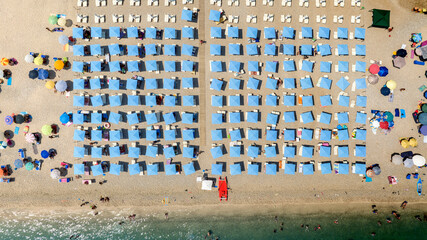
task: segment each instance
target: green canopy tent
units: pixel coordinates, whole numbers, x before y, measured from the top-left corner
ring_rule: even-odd
[[[388,10],[373,9],[372,11],[373,13],[373,21],[371,27],[385,28],[389,28],[390,26],[390,11]]]

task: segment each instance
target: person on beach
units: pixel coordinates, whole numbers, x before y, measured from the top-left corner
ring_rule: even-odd
[[[166,211],[165,215],[165,219],[168,220],[168,213]]]
[[[134,215],[129,215],[128,217],[130,221],[131,221],[135,220],[136,214],[132,214]]]
[[[275,222],[278,222],[278,216],[275,216]]]
[[[401,205],[400,207],[403,209],[405,209],[406,205],[407,205],[407,201],[404,201]]]
[[[392,222],[390,218],[386,218],[387,223],[392,223]]]

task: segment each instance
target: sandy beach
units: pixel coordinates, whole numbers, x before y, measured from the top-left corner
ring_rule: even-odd
[[[43,124],[59,124],[59,138],[50,139],[44,136],[38,150],[56,149],[58,153],[54,160],[45,159],[40,171],[15,170],[11,176],[16,180],[8,184],[0,183],[0,208],[6,210],[38,211],[42,210],[90,211],[80,207],[82,200],[97,202],[100,196],[110,196],[110,204],[99,205],[99,211],[133,211],[137,209],[159,215],[165,211],[192,213],[205,209],[218,209],[223,214],[248,211],[255,214],[263,207],[279,211],[283,208],[297,213],[339,210],[357,212],[359,208],[368,211],[372,204],[397,205],[406,200],[418,209],[425,209],[426,198],[417,194],[416,179],[405,180],[406,174],[418,172],[421,178],[425,178],[426,168],[406,168],[392,164],[389,159],[392,153],[406,151],[399,144],[400,137],[415,137],[420,145],[412,150],[416,153],[427,154],[427,148],[418,132],[411,115],[423,98],[417,87],[425,83],[425,66],[414,65],[408,56],[406,66],[401,69],[393,68],[391,55],[405,43],[410,52],[410,33],[421,33],[427,36],[427,15],[412,12],[412,5],[405,3],[403,8],[397,0],[362,0],[364,9],[350,7],[350,1],[346,1],[346,8],[335,8],[329,0],[326,8],[316,8],[313,0],[308,8],[301,8],[295,0],[292,9],[282,7],[279,0],[275,0],[274,7],[265,6],[258,0],[257,7],[245,7],[245,0],[240,0],[241,7],[231,7],[223,0],[223,5],[219,7],[195,0],[195,4],[183,5],[179,0],[176,6],[164,7],[164,1],[160,0],[159,7],[148,7],[145,0],[140,7],[129,6],[128,0],[121,6],[96,7],[94,1],[90,0],[89,7],[76,7],[76,1],[56,0],[39,1],[35,0],[4,0],[0,13],[7,20],[0,23],[4,34],[0,35],[0,52],[2,57],[15,58],[20,62],[15,66],[0,67],[12,71],[12,85],[1,85],[0,99],[2,103],[0,120],[13,113],[28,112],[34,119],[28,124],[31,132],[39,132]],[[218,160],[212,159],[210,149],[213,142],[210,133],[212,129],[239,127],[243,129],[255,127],[265,131],[267,114],[273,111],[287,111],[282,103],[277,107],[265,106],[265,96],[273,92],[281,96],[286,89],[271,90],[264,88],[268,73],[263,70],[257,78],[262,80],[261,90],[252,90],[245,88],[249,74],[244,75],[245,84],[243,90],[229,90],[227,85],[224,92],[209,89],[210,78],[224,78],[227,82],[234,77],[233,73],[213,73],[209,71],[209,60],[225,61],[228,67],[229,55],[213,57],[209,53],[209,44],[247,43],[246,28],[250,26],[259,28],[274,27],[280,31],[285,24],[280,22],[280,14],[292,13],[293,18],[291,26],[298,30],[304,26],[311,26],[316,33],[319,26],[330,27],[332,32],[338,27],[348,27],[352,32],[355,26],[366,28],[366,40],[362,42],[353,40],[348,41],[350,48],[357,44],[366,44],[367,57],[345,56],[310,57],[315,61],[357,61],[381,60],[390,73],[376,85],[369,85],[365,91],[348,92],[352,100],[361,93],[368,97],[367,108],[345,108],[336,104],[326,108],[319,108],[318,96],[331,93],[334,104],[340,91],[335,84],[343,74],[333,72],[327,75],[333,80],[332,89],[327,91],[315,87],[308,92],[297,88],[295,94],[312,94],[316,97],[315,106],[295,109],[298,113],[311,110],[315,116],[323,111],[333,112],[350,111],[349,131],[361,125],[353,122],[356,112],[363,110],[370,116],[371,109],[394,112],[395,108],[406,109],[406,119],[395,118],[395,126],[389,134],[378,133],[374,135],[367,124],[367,141],[348,140],[351,151],[357,143],[367,146],[367,158],[356,158],[351,153],[348,162],[363,161],[368,165],[379,164],[383,172],[368,184],[357,174],[341,175],[333,174],[323,175],[318,171],[309,176],[298,174],[291,176],[283,174],[283,169],[275,176],[266,175],[262,172],[257,176],[243,175],[229,176],[229,165],[223,176],[228,176],[229,190],[229,201],[219,203],[217,190],[203,192],[195,178],[203,174],[201,170],[192,175],[165,176],[164,172],[156,176],[130,176],[126,172],[117,177],[112,175],[89,177],[96,180],[96,184],[84,185],[69,169],[67,177],[74,177],[71,183],[61,183],[50,178],[50,169],[59,167],[62,161],[76,164],[88,159],[77,159],[73,157],[73,147],[84,145],[73,141],[74,125],[67,127],[60,124],[58,117],[64,112],[76,111],[72,97],[81,92],[72,90],[70,98],[45,88],[45,80],[33,80],[28,78],[28,72],[38,66],[24,62],[24,58],[29,52],[33,52],[49,55],[49,59],[67,57],[73,61],[96,61],[97,57],[75,57],[71,51],[65,53],[58,41],[60,34],[47,31],[49,14],[64,13],[75,25],[107,27],[112,26],[128,27],[132,25],[144,28],[151,26],[159,28],[192,26],[198,29],[199,38],[195,40],[161,40],[162,44],[189,44],[199,47],[198,57],[180,56],[174,57],[175,61],[190,60],[198,62],[198,72],[194,75],[182,72],[157,74],[146,72],[137,73],[145,78],[188,77],[198,78],[198,87],[194,89],[166,90],[139,90],[140,95],[151,93],[161,94],[199,95],[199,104],[195,107],[157,107],[139,106],[138,110],[145,112],[152,110],[167,112],[174,111],[199,112],[198,123],[187,126],[179,122],[177,126],[197,128],[199,137],[189,143],[198,146],[203,153],[198,158],[199,168],[210,170],[212,163],[224,162],[228,165],[237,162],[242,162],[246,165],[249,158],[245,155],[237,159],[230,158],[226,155]],[[246,97],[250,93],[263,95],[262,104],[258,109],[262,112],[260,122],[254,127],[251,123],[212,125],[211,114],[219,110],[247,112],[255,109],[246,105]],[[218,25],[208,19],[210,9],[223,9],[227,15],[241,15],[237,26],[245,32],[242,39],[210,39],[210,28]],[[13,137],[15,146],[0,151],[1,165],[12,164],[18,157],[18,149],[25,148],[30,159],[40,159],[40,154],[34,155],[31,144],[26,142],[22,131],[25,125],[8,125],[1,121],[1,129],[14,131],[16,126],[20,126],[20,132]],[[369,10],[375,8],[391,10],[391,20],[392,32],[377,28],[368,28],[371,22],[371,14]],[[211,106],[211,95],[228,95],[241,94],[245,100],[244,106],[216,108]],[[157,42],[151,39],[93,39],[89,43],[79,39],[78,44],[148,44]],[[247,61],[283,61],[284,55],[272,56],[261,55],[250,57],[244,55],[230,57],[235,61],[243,62],[247,71]],[[403,92],[395,90],[393,103],[379,93],[380,89],[389,78],[397,81],[397,89],[406,88]],[[185,22],[180,19],[183,6],[200,9],[198,22]],[[54,81],[65,80],[71,82],[82,75],[68,70],[54,71]],[[276,159],[267,159],[263,154],[255,160],[262,163],[281,160],[283,139],[278,139],[279,153]],[[276,77],[302,77],[303,72],[285,73],[281,63]],[[101,110],[126,112],[137,109],[130,106],[115,108],[105,105]],[[142,23],[128,23],[128,13],[141,13]],[[93,14],[106,14],[107,23],[93,24]],[[302,127],[299,122],[286,124],[281,119],[277,129]],[[146,23],[146,13],[159,14],[159,23]],[[124,79],[132,77],[134,73],[121,74],[108,72],[102,75]],[[126,20],[122,23],[113,23],[110,15],[114,14],[124,14]],[[163,22],[164,14],[176,14],[177,22],[173,24]],[[154,159],[141,156],[139,162],[165,162],[164,155]],[[89,14],[89,23],[76,23],[76,14]],[[332,23],[332,15],[345,15],[344,24]],[[168,60],[168,56],[146,56],[143,61],[152,60],[163,61]],[[350,15],[361,15],[361,25],[350,24]],[[307,14],[310,18],[310,24],[298,23],[299,14]],[[316,15],[325,14],[328,18],[326,24],[315,23]],[[273,23],[261,21],[264,13],[275,14]],[[255,24],[245,22],[248,14],[256,14],[259,21]],[[301,40],[295,39],[292,44],[317,44],[308,39]],[[333,47],[342,42],[333,38],[319,42],[328,43]],[[348,72],[350,79],[365,77],[367,74]],[[398,180],[398,185],[389,185],[387,176],[395,176]],[[318,78],[324,75],[318,71],[311,74],[314,85]],[[230,139],[226,138],[217,142],[229,149]],[[177,156],[173,161],[185,164],[190,160]],[[112,162],[122,161],[131,163],[129,157],[117,159],[106,159]],[[316,121],[302,126],[316,129],[319,125]],[[265,44],[270,42],[261,37],[259,44],[263,52]],[[72,27],[65,27],[64,35],[72,36]],[[127,123],[121,123],[114,128],[131,129]],[[125,56],[113,60],[135,60],[138,58]],[[256,143],[260,145],[271,144],[264,138]],[[91,90],[90,94],[107,92],[108,90]],[[342,144],[336,140],[331,140],[331,146]],[[45,68],[53,71],[53,63],[49,63]],[[253,142],[243,139],[245,148]],[[331,161],[343,160],[331,155]],[[300,162],[308,160],[296,157],[295,161]],[[131,94],[131,90],[123,90],[123,94]],[[320,162],[328,159],[316,159],[316,153],[313,159]],[[144,138],[139,144],[148,145]],[[313,140],[310,144],[317,145],[318,140]],[[94,76],[99,74],[91,73],[83,76]],[[124,144],[130,145],[130,141],[122,140]],[[334,119],[330,128],[338,123]],[[208,41],[201,45],[199,39]],[[303,58],[295,55],[295,61]],[[277,40],[276,44],[288,42]],[[141,128],[145,128],[147,124],[141,123]],[[94,110],[91,106],[84,110]],[[227,23],[218,26],[225,28]],[[103,185],[97,183],[106,180]]]

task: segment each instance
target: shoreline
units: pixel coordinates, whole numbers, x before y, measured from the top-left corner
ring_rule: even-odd
[[[111,206],[107,204],[97,203],[97,210],[91,210],[89,206],[64,208],[57,206],[52,206],[49,208],[42,208],[30,207],[32,208],[21,207],[19,211],[15,208],[1,208],[0,212],[7,213],[12,213],[16,217],[25,217],[32,216],[43,217],[43,215],[50,216],[66,216],[84,214],[94,215],[92,213],[96,211],[101,214],[93,217],[110,217],[127,216],[130,214],[137,214],[138,217],[151,217],[164,219],[164,214],[167,212],[170,218],[176,217],[181,218],[195,218],[203,216],[216,216],[231,217],[236,216],[240,217],[259,216],[289,215],[293,216],[316,215],[338,215],[342,214],[359,215],[368,215],[372,213],[372,205],[375,205],[381,214],[388,212],[395,211],[409,213],[427,214],[427,202],[419,203],[409,203],[405,209],[400,208],[401,202],[351,202],[347,203],[320,204],[318,203],[300,203],[276,205],[262,204],[230,204],[221,206],[208,204],[187,206],[180,205],[157,207],[159,206],[123,206],[119,207]]]

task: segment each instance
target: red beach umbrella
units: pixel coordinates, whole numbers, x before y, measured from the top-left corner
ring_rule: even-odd
[[[369,72],[373,74],[377,74],[379,72],[380,68],[377,64],[372,64],[369,68]]]
[[[390,124],[386,121],[382,121],[384,122],[380,122],[380,128],[384,129],[388,129],[389,125]]]

